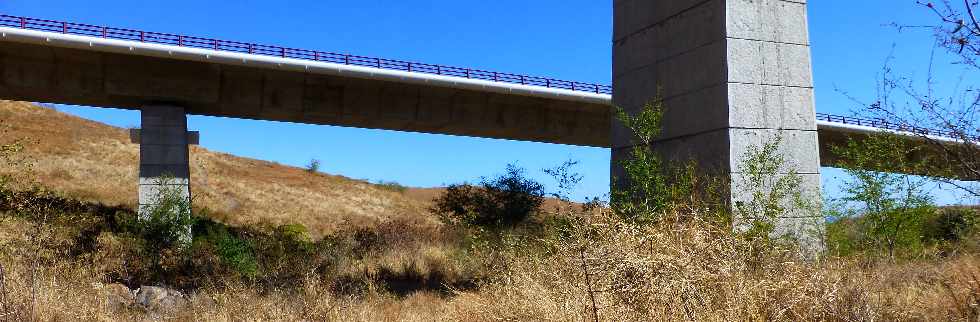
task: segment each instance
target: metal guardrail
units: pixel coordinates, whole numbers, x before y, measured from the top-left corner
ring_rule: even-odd
[[[320,51],[198,37],[85,24],[7,15],[0,15],[0,26],[86,36],[197,48],[316,61],[402,71],[468,78],[497,82],[535,86],[601,94],[612,94],[612,86],[508,73],[495,72],[475,69],[414,62]]]
[[[822,113],[816,113],[816,120],[823,121],[862,126],[898,131],[911,133],[921,135],[926,135],[943,137],[957,139],[962,139],[956,132],[945,130],[939,130],[905,125],[886,121],[882,119],[874,119],[834,115]],[[972,139],[980,142],[980,136]]]

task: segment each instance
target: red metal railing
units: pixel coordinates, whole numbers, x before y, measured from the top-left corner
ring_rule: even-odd
[[[960,135],[954,131],[930,129],[921,127],[910,126],[886,121],[881,119],[872,119],[834,115],[822,113],[816,113],[817,121],[823,121],[862,126],[878,128],[899,131],[923,135],[929,135],[957,139],[961,139]],[[972,139],[974,141],[980,141],[980,136]]]
[[[172,34],[58,21],[6,15],[0,15],[0,26],[86,36],[188,47],[307,60],[412,72],[469,78],[498,82],[536,86],[602,94],[613,94],[610,86],[499,72],[388,59],[284,47]]]

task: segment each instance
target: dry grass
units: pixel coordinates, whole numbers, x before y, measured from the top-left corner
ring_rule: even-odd
[[[794,261],[776,251],[752,255],[749,243],[717,234],[714,230],[698,225],[675,225],[668,229],[609,229],[604,237],[592,238],[584,254],[597,302],[598,316],[602,321],[669,320],[729,321],[738,320],[845,321],[976,321],[980,315],[980,256],[967,255],[945,260],[902,264],[864,263],[843,258],[814,263]],[[42,320],[119,320],[232,321],[251,320],[274,321],[316,320],[347,321],[592,321],[592,310],[580,252],[583,242],[574,238],[554,245],[550,256],[520,247],[497,254],[503,262],[497,276],[473,291],[459,291],[451,296],[424,291],[399,296],[375,289],[358,296],[342,296],[332,292],[326,276],[309,275],[298,289],[261,292],[244,285],[199,289],[190,296],[190,306],[179,312],[163,313],[111,306],[97,265],[87,265],[84,260],[60,260],[55,257],[41,266],[38,276],[37,315]],[[4,307],[7,320],[28,319],[31,305],[29,223],[16,217],[1,217],[0,222],[0,262],[5,265],[8,297]],[[392,265],[404,265],[423,257],[418,254],[403,256],[378,254]]]
[[[3,266],[0,320],[29,320],[33,307],[39,320],[297,321],[302,320],[376,321],[590,321],[675,320],[723,321],[738,320],[844,321],[980,321],[980,256],[974,254],[896,264],[834,257],[815,262],[800,261],[789,249],[765,247],[695,220],[675,220],[648,227],[629,225],[602,210],[571,225],[564,239],[548,234],[504,237],[503,247],[461,243],[459,234],[438,224],[423,210],[435,191],[410,189],[403,193],[340,177],[308,174],[302,169],[235,157],[194,147],[193,175],[197,204],[217,212],[221,220],[234,225],[300,223],[310,228],[315,238],[333,236],[355,239],[338,259],[334,271],[302,274],[297,287],[262,289],[246,283],[226,283],[219,287],[205,286],[192,291],[189,306],[179,312],[163,313],[111,306],[105,285],[108,270],[127,263],[107,245],[122,243],[108,235],[100,235],[97,249],[68,255],[78,241],[77,221],[42,227],[40,235],[32,235],[34,224],[29,218],[0,214],[0,262]],[[24,103],[0,102],[0,116],[12,130],[8,135],[38,139],[29,148],[40,183],[80,199],[116,205],[133,205],[138,147],[129,143],[125,131]],[[406,276],[420,280],[452,281],[480,275],[476,288],[457,289],[450,294],[433,291],[432,287],[377,285],[388,276]],[[369,284],[363,292],[347,293],[335,291],[336,280],[346,277],[361,278]],[[33,275],[31,265],[36,258],[43,263]]]
[[[343,227],[372,227],[377,224],[398,217],[432,218],[425,209],[433,193],[426,190],[402,193],[357,180],[325,174],[311,174],[302,169],[269,162],[237,157],[193,146],[191,152],[191,171],[196,207],[207,208],[213,217],[233,225],[249,225],[259,223],[283,224],[296,223],[305,225],[316,238]],[[28,144],[26,152],[35,163],[36,176],[42,185],[82,200],[133,207],[137,201],[136,188],[139,150],[138,145],[130,143],[127,130],[83,119],[28,103],[0,101],[0,119],[10,131],[6,135],[12,138],[28,138],[34,143]],[[1,173],[12,169],[0,169]]]
[[[554,256],[513,256],[495,283],[484,286],[479,292],[460,294],[453,302],[455,319],[471,321],[591,321],[594,314],[607,321],[653,320],[746,321],[750,320],[829,321],[975,321],[980,317],[980,286],[975,281],[980,272],[980,256],[970,255],[936,261],[922,261],[904,264],[870,263],[844,258],[830,258],[816,262],[800,261],[789,251],[764,248],[707,225],[695,222],[639,228],[607,218],[566,241],[554,244]],[[589,289],[597,304],[593,313]]]

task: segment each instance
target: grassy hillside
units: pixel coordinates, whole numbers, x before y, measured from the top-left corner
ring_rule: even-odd
[[[32,161],[39,185],[55,191],[12,189],[0,183],[0,320],[34,320],[324,321],[840,321],[980,321],[980,258],[976,251],[980,233],[959,234],[957,220],[935,231],[955,231],[962,240],[948,241],[900,260],[831,251],[818,261],[801,258],[794,245],[738,232],[710,220],[717,212],[695,194],[685,194],[654,213],[659,219],[641,225],[606,207],[589,208],[552,201],[520,224],[502,231],[458,224],[439,224],[426,208],[443,189],[402,189],[217,153],[194,147],[192,166],[196,205],[211,217],[194,221],[191,245],[168,244],[133,213],[138,145],[128,143],[126,131],[26,103],[0,102],[1,145],[20,137],[33,140],[20,155]],[[170,311],[125,299],[146,286],[165,286],[185,293]],[[21,169],[9,166],[1,171],[18,174]],[[311,237],[291,223],[308,226]]]
[[[191,149],[191,176],[196,208],[206,208],[213,217],[229,224],[242,225],[261,223],[281,224],[298,223],[307,227],[315,238],[344,227],[369,227],[396,217],[409,216],[426,219],[432,218],[426,210],[429,200],[438,193],[435,189],[411,189],[397,191],[346,177],[323,174],[310,174],[303,169],[270,162],[238,157],[193,145]],[[80,118],[29,103],[0,101],[0,119],[8,130],[6,137],[31,139],[25,151],[35,162],[36,176],[42,185],[81,200],[131,207],[136,204],[139,146],[130,142],[127,130]]]

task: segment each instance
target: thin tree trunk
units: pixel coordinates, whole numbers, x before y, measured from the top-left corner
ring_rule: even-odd
[[[591,309],[593,317],[593,322],[598,322],[599,318],[597,310],[597,303],[591,280],[585,255],[585,251],[584,247],[580,249],[580,256],[582,263],[582,267],[584,275],[586,281],[587,291],[591,301]]]
[[[5,271],[4,267],[2,263],[0,263],[0,317],[5,317],[7,313],[8,307],[6,299],[6,278]],[[1,320],[6,320],[5,318]]]

